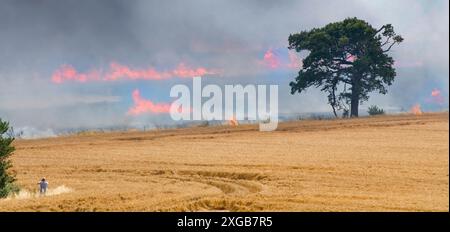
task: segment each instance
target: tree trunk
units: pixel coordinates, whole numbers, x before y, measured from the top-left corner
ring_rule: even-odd
[[[350,117],[358,117],[359,103],[359,96],[357,95],[355,96],[352,92],[351,105],[351,113]]]
[[[358,117],[359,103],[360,97],[359,90],[359,86],[356,80],[352,85],[351,103],[351,108],[350,117]]]
[[[335,118],[338,118],[338,116],[335,108],[332,104],[333,115],[334,113]]]
[[[335,88],[333,85],[332,96],[332,103],[331,105],[335,118],[339,118],[338,117],[335,107],[336,103]]]

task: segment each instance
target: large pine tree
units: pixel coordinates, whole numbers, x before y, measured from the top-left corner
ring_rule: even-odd
[[[15,139],[11,136],[6,135],[9,129],[9,123],[5,122],[0,119],[0,198],[5,198],[10,194],[19,190],[14,183],[16,179],[14,174],[9,170],[12,166],[11,160],[9,158],[15,149],[11,144]]]
[[[376,91],[382,94],[387,94],[387,86],[392,84],[396,75],[393,58],[388,53],[392,47],[402,42],[403,38],[395,33],[392,24],[387,24],[378,29],[375,28],[365,21],[355,18],[349,18],[339,22],[331,23],[323,27],[297,33],[289,36],[289,48],[294,49],[298,52],[309,51],[308,55],[303,61],[303,66],[294,81],[290,83],[292,94],[304,92],[309,87],[319,88],[328,94],[328,100],[333,109],[333,113],[337,116],[336,109],[348,110],[350,104],[350,112],[352,117],[358,117],[358,108],[360,103],[369,99],[369,93]]]

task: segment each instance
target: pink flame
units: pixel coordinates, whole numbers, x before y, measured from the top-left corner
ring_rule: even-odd
[[[301,67],[302,63],[301,59],[299,58],[295,52],[291,51],[287,51],[287,55],[282,50],[281,54],[278,54],[273,51],[273,49],[268,49],[264,54],[262,63],[267,67],[271,69],[298,69]]]
[[[60,84],[66,81],[72,81],[84,83],[90,81],[115,81],[123,79],[132,80],[159,80],[168,79],[176,77],[183,78],[188,78],[196,76],[202,76],[210,74],[216,74],[216,72],[202,67],[196,68],[191,68],[182,63],[179,64],[175,69],[167,71],[158,71],[153,68],[143,69],[134,69],[124,65],[112,61],[108,70],[104,72],[97,70],[90,71],[86,73],[80,73],[72,65],[63,65],[52,74],[52,83]]]
[[[353,62],[357,60],[357,56],[355,55],[349,55],[346,59],[346,61],[351,62]]]
[[[272,49],[270,49],[266,51],[263,58],[265,63],[268,67],[272,69],[276,69],[279,68],[281,63],[277,56],[273,53]]]
[[[431,101],[432,103],[443,104],[445,101],[444,97],[441,95],[441,91],[438,89],[433,89],[431,93]]]
[[[87,73],[79,73],[73,66],[69,65],[63,65],[59,68],[61,69],[56,70],[52,76],[52,81],[55,83],[59,84],[67,80],[81,82],[86,82],[90,80],[96,80],[100,79],[100,76],[98,71],[91,71]]]
[[[412,109],[410,110],[412,114],[417,115],[422,115],[423,113],[421,109],[421,108],[420,104],[416,104],[410,108]]]
[[[132,96],[134,104],[129,110],[126,114],[136,116],[145,113],[157,113],[155,114],[164,113],[169,113],[170,111],[170,104],[166,103],[153,103],[152,101],[144,99],[140,94],[140,91],[137,89],[133,91]]]
[[[110,70],[104,75],[102,79],[105,80],[109,81],[113,81],[125,78],[126,79],[135,80],[139,79],[150,80],[157,80],[166,79],[170,77],[169,73],[161,72],[159,72],[152,68],[145,69],[132,69],[124,65],[119,64],[114,62],[113,61],[110,65]]]
[[[431,93],[431,96],[435,97],[440,96],[441,93],[440,90],[436,89],[433,89]]]

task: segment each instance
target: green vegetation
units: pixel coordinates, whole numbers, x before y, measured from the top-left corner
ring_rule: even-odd
[[[368,106],[368,111],[367,111],[369,115],[373,116],[376,115],[381,115],[385,114],[385,111],[381,108],[377,107],[379,106],[373,105],[369,107]]]
[[[5,122],[0,119],[0,198],[4,198],[13,193],[18,192],[18,188],[15,184],[15,174],[9,170],[13,166],[10,160],[8,159],[15,149],[11,144],[15,137],[5,135],[10,129],[8,122]]]

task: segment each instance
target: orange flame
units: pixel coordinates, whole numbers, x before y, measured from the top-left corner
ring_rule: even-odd
[[[231,117],[233,118],[230,118],[229,123],[230,126],[238,126],[239,125],[238,122],[235,117]]]
[[[421,115],[423,113],[421,109],[420,104],[418,104],[414,105],[411,109],[411,113],[415,115]]]

